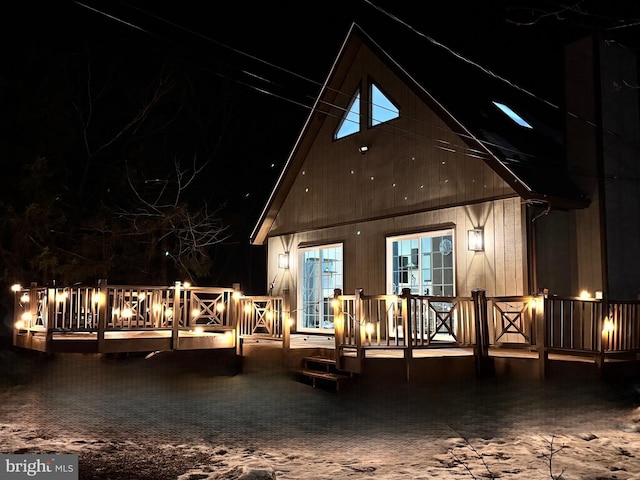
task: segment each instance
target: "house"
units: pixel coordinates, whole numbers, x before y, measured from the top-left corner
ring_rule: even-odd
[[[640,198],[635,184],[638,178],[638,90],[623,85],[637,85],[635,56],[620,46],[593,37],[567,47],[567,108],[561,108],[492,74],[411,32],[387,31],[375,38],[353,23],[251,236],[252,245],[266,245],[268,278],[274,279],[272,293],[288,298],[296,332],[331,333],[334,329],[330,300],[336,288],[348,294],[358,289],[377,294],[399,294],[407,287],[414,295],[463,296],[478,288],[493,296],[525,295],[545,289],[554,295],[577,296],[581,290],[604,292],[609,298],[635,299],[640,289],[640,249],[636,244]]]

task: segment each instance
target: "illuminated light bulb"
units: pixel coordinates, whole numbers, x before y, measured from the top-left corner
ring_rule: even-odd
[[[191,310],[191,316],[194,318],[198,317],[200,314],[200,310],[195,308]]]
[[[370,335],[373,333],[374,329],[374,325],[371,323],[367,323],[365,329],[366,327],[366,332],[369,336]]]
[[[20,301],[23,303],[25,303],[29,302],[29,295],[26,293],[25,293],[20,297]]]
[[[246,304],[244,308],[244,312],[248,314],[251,313],[252,309],[251,305],[250,304]]]
[[[225,308],[225,307],[224,303],[220,303],[222,302],[216,304],[216,309],[218,312],[222,312]]]
[[[22,290],[22,286],[19,284],[13,284],[11,287],[11,291],[14,292],[18,292]]]
[[[15,322],[14,327],[19,330],[23,329],[25,326],[25,322],[21,320]]]
[[[591,294],[586,290],[582,290],[580,293],[580,298],[584,299],[591,298]]]
[[[334,308],[338,307],[339,304],[337,299],[333,299],[331,302],[331,306]]]
[[[106,302],[106,295],[102,292],[97,292],[92,295],[92,302],[97,305],[100,306],[104,305]]]
[[[21,321],[26,322],[30,322],[32,318],[32,314],[29,312],[24,312],[21,316]]]
[[[196,327],[194,330],[195,334],[199,336],[202,336],[204,333],[204,328],[202,327]]]
[[[130,308],[126,308],[122,310],[122,317],[125,318],[131,318],[133,314],[131,309]]]

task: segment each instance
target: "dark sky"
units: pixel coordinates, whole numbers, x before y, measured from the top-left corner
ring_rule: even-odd
[[[211,140],[219,147],[206,174],[207,184],[200,192],[207,201],[224,202],[234,218],[235,242],[245,243],[289,153],[352,22],[379,27],[400,23],[440,42],[460,55],[555,103],[562,89],[561,61],[563,44],[597,31],[606,31],[629,43],[637,42],[637,28],[617,28],[640,17],[640,8],[627,2],[606,2],[608,11],[601,11],[603,2],[579,2],[579,8],[568,10],[555,2],[542,1],[442,2],[371,0],[293,0],[270,2],[238,1],[232,2],[132,0],[24,1],[2,16],[2,49],[0,72],[3,84],[20,83],[37,86],[38,65],[52,70],[58,57],[79,55],[89,43],[98,58],[109,58],[135,82],[145,68],[158,68],[150,59],[172,58],[199,72],[198,94],[207,100],[211,115],[217,118],[209,127]],[[92,75],[102,75],[98,68]]]
[[[562,83],[560,74],[562,46],[570,40],[588,34],[590,29],[615,24],[585,2],[581,2],[582,14],[567,12],[551,15],[558,8],[555,2],[496,1],[492,2],[430,2],[370,0],[323,0],[264,2],[225,2],[133,0],[127,1],[64,0],[53,2],[21,2],[17,13],[3,18],[9,37],[2,45],[18,58],[26,51],[50,55],[54,48],[79,49],[83,41],[101,43],[125,54],[129,51],[144,52],[147,48],[151,55],[180,55],[212,76],[211,89],[217,88],[215,80],[225,77],[234,83],[234,104],[223,139],[224,164],[239,166],[244,180],[231,199],[232,203],[249,201],[248,215],[257,215],[302,126],[314,97],[329,70],[351,22],[359,22],[364,28],[373,23],[377,26],[401,22],[444,44],[463,56],[541,95],[557,96]],[[528,23],[537,19],[534,26],[516,25],[512,22]],[[255,176],[245,169],[249,165],[257,169]],[[631,18],[631,13],[621,11],[620,18]],[[260,178],[259,187],[251,177]],[[230,95],[221,89],[220,96]]]

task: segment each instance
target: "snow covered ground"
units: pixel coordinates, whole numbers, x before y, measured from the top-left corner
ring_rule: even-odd
[[[620,383],[595,382],[577,378],[572,381],[514,382],[486,379],[469,383],[408,387],[353,389],[337,394],[294,381],[288,374],[273,368],[255,368],[241,375],[216,375],[209,365],[180,365],[139,357],[108,359],[87,355],[43,357],[0,349],[0,453],[77,453],[80,457],[80,478],[107,480],[198,480],[258,478],[299,479],[463,479],[467,478],[548,479],[560,475],[567,480],[640,480],[640,381]]]

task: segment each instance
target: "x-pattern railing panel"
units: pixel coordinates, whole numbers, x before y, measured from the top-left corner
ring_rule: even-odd
[[[222,292],[215,294],[209,294],[205,292],[191,292],[189,297],[191,318],[193,323],[197,325],[209,325],[226,326],[228,317],[229,304],[230,295],[226,292]]]
[[[455,326],[455,319],[454,315],[457,308],[457,302],[428,302],[428,310],[433,315],[429,315],[430,319],[430,324],[433,320],[433,328],[429,328],[429,342],[435,341],[438,334],[446,334],[451,336],[453,341],[457,343],[457,338]]]
[[[525,317],[529,312],[529,304],[525,301],[520,302],[493,302],[494,315],[495,337],[495,343],[506,343],[508,334],[514,334],[516,339],[511,338],[510,343],[522,343],[531,344],[531,338],[527,331],[530,320]]]

